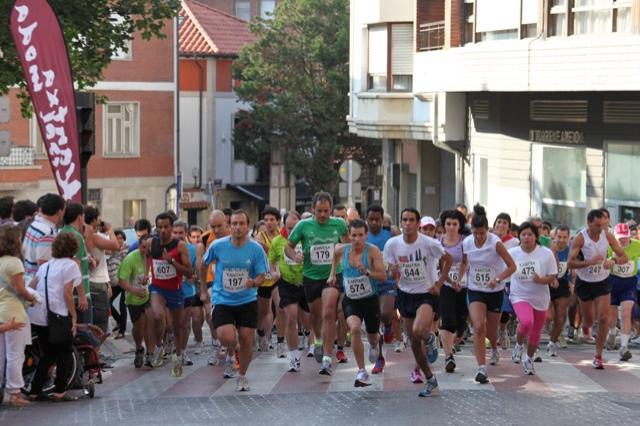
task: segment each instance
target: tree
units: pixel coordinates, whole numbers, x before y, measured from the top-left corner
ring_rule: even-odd
[[[247,163],[259,165],[269,164],[271,153],[277,150],[285,153],[287,171],[304,178],[313,190],[323,189],[333,192],[336,186],[338,164],[348,156],[362,162],[365,167],[373,163],[379,155],[379,147],[349,133],[347,124],[349,80],[349,0],[284,0],[279,3],[275,16],[268,20],[259,19],[250,26],[258,41],[244,47],[235,65],[234,74],[241,84],[235,89],[238,97],[252,108],[239,112],[233,139],[237,152]]]
[[[79,90],[94,85],[102,78],[102,72],[110,62],[114,53],[120,49],[126,51],[126,42],[132,39],[134,33],[139,32],[144,40],[148,40],[154,37],[165,38],[163,30],[166,20],[176,16],[180,0],[50,0],[49,2],[59,18],[67,44],[74,80]],[[29,115],[29,101],[26,89],[26,84],[18,58],[16,49],[9,30],[9,19],[14,0],[0,0],[0,49],[2,53],[0,57],[0,94],[6,94],[11,87],[18,86],[21,90],[19,96],[22,100],[22,115]]]

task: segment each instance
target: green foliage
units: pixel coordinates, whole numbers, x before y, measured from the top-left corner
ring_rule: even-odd
[[[234,76],[242,82],[235,93],[252,108],[240,113],[234,137],[237,153],[249,163],[263,166],[268,163],[272,150],[284,149],[288,171],[306,180],[313,190],[324,189],[334,193],[338,177],[337,170],[339,163],[349,155],[366,166],[380,154],[377,148],[348,133],[347,125],[349,80],[349,0],[283,0],[278,5],[277,11],[272,20],[259,20],[250,27],[257,38],[256,42],[243,48],[234,68]]]
[[[180,0],[50,0],[49,2],[59,18],[68,48],[74,81],[79,89],[90,87],[102,79],[102,72],[110,62],[112,55],[119,49],[126,50],[126,42],[132,38],[133,33],[139,32],[144,40],[148,40],[154,37],[165,38],[164,27],[166,20],[177,15]],[[20,96],[23,116],[31,115],[25,80],[18,60],[16,48],[9,29],[9,18],[14,0],[0,0],[0,41],[0,49],[2,53],[0,60],[0,94],[6,94],[11,87],[18,86],[21,90]],[[114,19],[115,15],[119,15],[122,19]]]

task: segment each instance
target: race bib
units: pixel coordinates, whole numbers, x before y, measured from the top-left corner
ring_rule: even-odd
[[[472,265],[470,269],[470,280],[473,285],[477,287],[486,287],[491,281],[495,279],[495,270],[490,267],[482,265]]]
[[[344,277],[345,296],[351,299],[359,299],[373,295],[373,289],[369,277],[365,276],[359,276],[357,277]]]
[[[236,268],[231,268],[223,270],[223,289],[228,292],[234,293],[246,290],[246,283],[249,277],[248,270],[244,269]]]
[[[597,264],[595,265],[591,265],[587,267],[587,274],[597,279],[600,275],[602,272],[604,267],[603,264]]]
[[[424,262],[420,261],[403,263],[401,265],[402,280],[408,283],[417,283],[424,284],[427,280],[426,268]]]
[[[557,277],[560,278],[564,277],[565,273],[566,274],[568,268],[568,264],[565,260],[565,262],[559,262],[558,267],[558,273]]]
[[[532,281],[534,277],[534,274],[539,273],[540,269],[539,263],[534,260],[528,260],[522,261],[517,263],[516,268],[517,266],[516,273],[516,278],[520,281]]]
[[[167,280],[172,279],[177,277],[177,272],[174,266],[163,259],[153,259],[153,274],[156,279],[163,280]]]
[[[320,244],[311,246],[310,250],[311,264],[314,265],[331,265],[332,263],[334,252],[334,244]]]
[[[625,278],[629,278],[634,276],[634,262],[630,261],[624,264],[614,264],[612,271],[614,275],[620,277]]]
[[[459,280],[461,274],[460,273],[460,269],[459,271],[460,265],[458,264],[451,266],[448,276],[451,281],[456,282]]]
[[[289,258],[285,252],[284,259],[286,264],[292,266],[296,265],[300,265],[294,260]],[[297,244],[295,248],[295,252],[297,256],[302,256],[303,254],[303,250],[301,244]]]

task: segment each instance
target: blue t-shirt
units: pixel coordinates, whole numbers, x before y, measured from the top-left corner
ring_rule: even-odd
[[[393,235],[389,229],[382,228],[378,234],[374,234],[371,232],[369,232],[367,238],[367,242],[376,246],[382,252],[384,251],[384,247],[387,242]],[[388,288],[394,286],[394,281],[390,279],[384,282],[380,283],[381,288]]]
[[[367,276],[362,274],[357,268],[350,265],[349,260],[349,256],[352,245],[348,244],[344,248],[342,263],[343,261],[343,288],[346,298],[358,299],[370,297],[377,295],[377,286],[375,281]],[[365,244],[361,260],[364,268],[368,270],[369,268],[368,256],[369,244]]]
[[[567,267],[568,257],[570,250],[569,244],[565,249],[556,253],[558,258],[559,264],[559,270],[558,279],[565,281],[568,281],[570,277],[569,275],[569,271]]]
[[[195,283],[193,280],[195,277],[190,280],[183,276],[183,282],[181,287],[183,296],[186,298],[192,297],[196,295],[196,288]],[[192,268],[195,272],[196,262],[196,246],[188,242],[187,245],[188,253]]]
[[[215,276],[213,286],[213,304],[235,306],[246,304],[257,300],[257,288],[252,288],[247,289],[242,282],[248,278],[255,279],[258,275],[265,274],[268,270],[265,252],[257,242],[249,240],[242,247],[234,247],[231,241],[231,237],[226,237],[217,240],[210,245],[205,254],[203,260],[206,266],[216,261]]]

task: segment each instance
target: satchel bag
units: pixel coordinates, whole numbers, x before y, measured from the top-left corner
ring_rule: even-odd
[[[52,312],[49,307],[48,290],[48,281],[49,265],[47,265],[47,269],[45,277],[45,294],[47,314],[48,330],[48,342],[52,344],[60,344],[72,342],[73,338],[72,331],[72,319],[70,315],[64,316]]]

